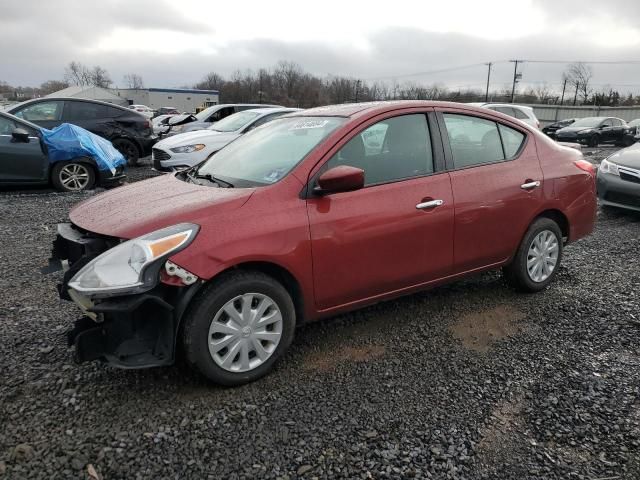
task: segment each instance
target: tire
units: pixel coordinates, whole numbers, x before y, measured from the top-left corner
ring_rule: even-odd
[[[118,138],[112,141],[113,146],[119,151],[121,152],[126,159],[129,166],[137,166],[139,159],[140,153],[137,146],[131,141],[127,139],[122,138]]]
[[[291,297],[285,288],[273,278],[260,272],[249,272],[237,271],[225,275],[204,288],[193,301],[184,319],[183,340],[184,353],[188,363],[213,382],[227,386],[237,386],[257,380],[268,373],[276,362],[285,352],[293,340],[296,321],[295,309]],[[260,318],[271,322],[259,328],[242,318],[242,305],[251,298],[251,312],[259,311],[264,306],[259,302],[272,303]],[[233,317],[226,312],[236,310]],[[258,345],[262,346],[261,355],[258,354]]]
[[[90,189],[94,187],[96,180],[96,175],[93,167],[85,163],[71,161],[69,162],[59,162],[54,165],[51,172],[51,179],[55,188],[62,191],[73,192],[81,191]]]
[[[537,292],[543,290],[552,282],[558,271],[562,258],[563,251],[562,234],[558,224],[550,219],[542,217],[535,220],[528,229],[511,263],[502,269],[506,282],[520,292]],[[555,238],[555,251],[550,250],[548,255],[541,258],[530,267],[534,269],[536,264],[540,265],[540,276],[535,269],[532,274],[527,265],[530,256],[536,255],[532,250],[535,240],[540,244],[545,244],[544,238]],[[550,240],[551,246],[554,243]],[[552,260],[556,261],[551,265]]]
[[[590,137],[589,136],[588,145],[589,147],[594,148],[598,146],[600,141],[600,138],[598,134],[595,134]]]

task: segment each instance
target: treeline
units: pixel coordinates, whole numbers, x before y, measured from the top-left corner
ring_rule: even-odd
[[[305,72],[298,63],[282,61],[273,67],[255,70],[237,71],[228,77],[212,71],[194,85],[185,85],[185,88],[213,89],[220,91],[220,101],[226,103],[267,103],[304,108],[329,104],[400,99],[409,100],[436,100],[466,102],[481,102],[485,100],[485,89],[452,89],[440,84],[426,85],[417,82],[373,81],[338,75],[322,77]],[[543,83],[534,87],[518,88],[514,99],[516,103],[617,106],[640,105],[640,95],[623,94],[613,89],[594,90],[591,84],[592,70],[583,63],[570,64],[562,76],[561,91]],[[50,80],[37,87],[16,87],[0,81],[0,93],[5,99],[14,101],[47,95],[72,85],[88,85],[110,88],[113,84],[109,72],[100,66],[89,67],[77,62],[71,62],[65,67],[64,80]],[[511,84],[489,91],[488,100],[494,102],[511,102]],[[134,72],[123,76],[122,85],[129,88],[144,88],[143,78]]]
[[[321,105],[351,102],[379,101],[396,99],[407,100],[436,100],[466,102],[485,102],[485,91],[474,89],[452,89],[439,84],[425,86],[416,82],[378,81],[369,82],[357,78],[338,76],[319,77],[306,72],[297,63],[282,61],[270,69],[237,71],[227,78],[216,72],[209,73],[199,82],[191,87],[202,89],[212,89],[220,91],[220,101],[225,103],[258,102],[305,108]],[[630,94],[624,95],[612,89],[594,91],[589,84],[591,76],[590,71],[579,76],[573,69],[584,70],[584,65],[571,66],[562,78],[566,81],[564,95],[545,84],[516,91],[514,101],[518,103],[532,103],[578,105],[626,106],[640,105],[640,96]],[[511,86],[506,85],[501,89],[489,91],[489,102],[511,102]]]

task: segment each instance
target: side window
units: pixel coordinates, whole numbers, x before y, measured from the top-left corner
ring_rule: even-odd
[[[12,132],[16,127],[15,123],[11,120],[8,119],[4,117],[0,117],[0,135],[11,135]]]
[[[107,116],[107,107],[103,105],[86,102],[76,101],[67,101],[64,113],[64,119],[69,121],[90,120],[94,120],[104,118]]]
[[[513,108],[509,107],[493,107],[492,109],[501,113],[508,115],[512,117],[516,117],[516,113]]]
[[[528,119],[529,117],[521,110],[517,108],[514,108],[515,116],[515,118],[522,119]]]
[[[510,159],[516,156],[524,142],[525,136],[524,134],[516,130],[501,124],[498,124],[506,158]]]
[[[211,122],[216,122],[234,113],[234,107],[226,107],[218,110],[209,117],[208,121]]]
[[[491,121],[473,116],[444,113],[445,126],[448,134],[454,161],[455,168],[463,168],[481,164],[503,161],[505,157],[497,124]]]
[[[57,121],[61,120],[63,107],[63,102],[59,101],[50,101],[48,102],[39,102],[35,104],[27,106],[15,114],[18,117],[32,122],[45,121]]]
[[[331,168],[341,165],[348,165],[363,169],[365,173],[365,186],[382,183],[429,174],[434,172],[432,150],[426,115],[420,114],[414,114],[391,118],[380,122],[371,126],[354,137],[335,154],[326,164],[327,168]]]
[[[601,126],[606,127],[612,127],[613,125],[613,123],[611,119],[607,119],[601,123]]]
[[[612,121],[614,127],[622,126],[622,121],[619,119],[615,119],[615,117]]]
[[[107,108],[107,112],[106,116],[110,118],[116,118],[121,116],[126,113],[122,110],[117,108],[111,107],[105,107]]]

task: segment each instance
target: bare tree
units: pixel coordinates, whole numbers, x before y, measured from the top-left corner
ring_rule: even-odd
[[[123,79],[126,86],[131,89],[140,89],[144,88],[144,84],[142,76],[135,73],[131,73],[124,75]]]
[[[91,85],[91,74],[88,68],[79,62],[72,61],[65,69],[65,73],[64,77],[67,82],[72,85],[83,86]]]
[[[575,96],[579,94],[582,98],[583,103],[586,103],[592,91],[590,84],[593,74],[591,67],[581,62],[577,62],[569,65],[566,74],[568,80],[568,84],[575,88]],[[575,98],[574,103],[575,105]]]
[[[224,85],[225,81],[222,76],[215,72],[210,72],[198,83],[194,86],[199,89],[212,90],[221,90]]]
[[[106,69],[99,66],[94,66],[90,73],[91,85],[103,88],[107,88],[111,85],[112,81]]]

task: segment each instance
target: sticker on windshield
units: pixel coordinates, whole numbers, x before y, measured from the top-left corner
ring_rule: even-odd
[[[305,120],[296,123],[292,125],[289,129],[290,130],[313,129],[318,128],[322,128],[328,124],[330,120]]]
[[[279,180],[284,174],[286,169],[282,168],[278,169],[275,169],[267,173],[263,178],[264,181],[269,183],[273,183]]]

